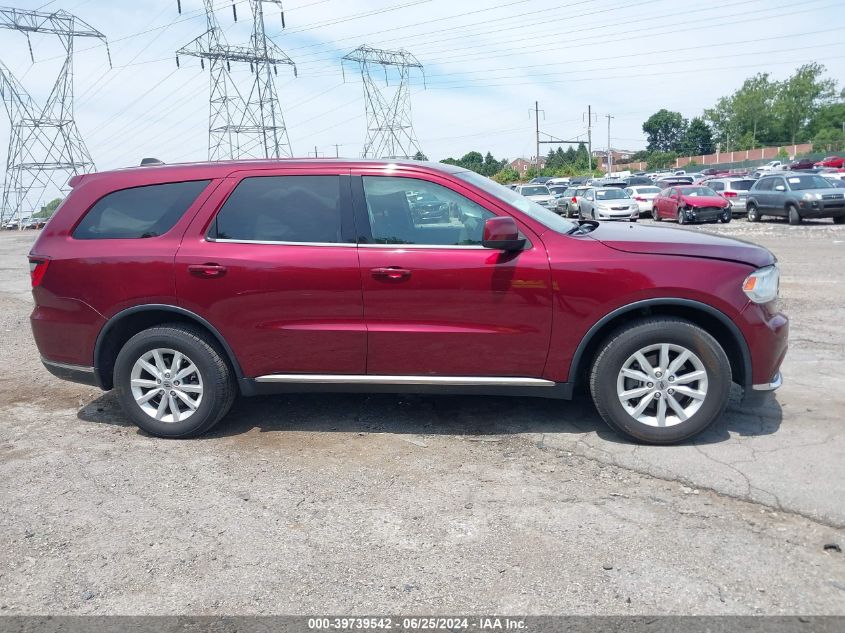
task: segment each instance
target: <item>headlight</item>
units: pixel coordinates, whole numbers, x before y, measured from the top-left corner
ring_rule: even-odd
[[[805,193],[803,197],[806,200],[821,200],[822,198],[821,194],[815,193]]]
[[[779,270],[777,265],[771,265],[757,270],[748,276],[743,283],[742,289],[749,298],[755,303],[762,304],[770,302],[776,299],[778,295],[779,285]]]

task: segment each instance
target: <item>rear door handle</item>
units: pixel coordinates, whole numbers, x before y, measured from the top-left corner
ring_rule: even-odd
[[[398,267],[379,267],[371,269],[371,273],[374,278],[390,280],[403,280],[408,278],[412,275],[410,270]]]
[[[205,264],[196,264],[188,266],[188,270],[192,275],[203,278],[215,278],[222,277],[227,271],[226,267],[213,263],[207,263]]]

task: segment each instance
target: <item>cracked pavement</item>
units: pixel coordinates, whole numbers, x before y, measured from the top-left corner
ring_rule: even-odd
[[[725,226],[691,227],[752,240],[771,248],[781,260],[783,309],[792,319],[791,347],[784,368],[784,386],[764,408],[746,409],[734,398],[723,420],[694,441],[675,447],[640,446],[625,441],[604,425],[585,396],[568,403],[535,399],[377,395],[311,395],[242,399],[210,436],[190,441],[165,441],[145,436],[124,419],[112,394],[56,380],[40,366],[27,321],[31,305],[25,259],[33,234],[0,233],[0,320],[5,334],[0,349],[6,370],[0,377],[0,614],[508,613],[512,614],[845,614],[845,556],[833,546],[845,549],[845,395],[843,391],[842,269],[845,229],[823,221],[795,228],[778,221],[749,226],[742,219]]]

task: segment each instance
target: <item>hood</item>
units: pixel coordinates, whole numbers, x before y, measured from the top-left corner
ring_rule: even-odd
[[[551,195],[547,195],[535,195],[525,196],[530,200],[535,202],[546,201],[550,201],[556,199]]]
[[[720,196],[690,196],[682,195],[684,201],[690,206],[698,208],[699,207],[718,207],[727,205],[726,199]]]
[[[765,248],[748,242],[685,229],[602,222],[588,236],[616,250],[633,253],[685,256],[727,260],[744,263],[758,268],[773,264],[776,260],[773,254]]]

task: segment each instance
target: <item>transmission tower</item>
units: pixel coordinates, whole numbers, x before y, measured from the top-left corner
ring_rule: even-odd
[[[281,12],[282,29],[285,25],[281,0],[248,0],[253,22],[252,32],[248,46],[229,45],[217,20],[212,0],[204,0],[208,28],[205,33],[177,51],[177,67],[180,55],[199,57],[203,68],[207,59],[210,63],[209,160],[292,157],[291,148],[275,85],[278,64],[292,66],[296,77],[296,64],[266,35],[264,17],[264,3],[277,5]],[[236,82],[232,74],[232,62],[248,63],[253,78],[247,91]],[[237,9],[234,3],[231,8],[237,22]],[[181,0],[177,6],[181,14]]]
[[[28,206],[34,211],[49,186],[63,190],[70,176],[95,171],[95,165],[74,120],[73,99],[73,50],[75,37],[97,38],[105,44],[110,66],[111,60],[106,36],[77,17],[62,10],[51,13],[0,7],[0,28],[19,31],[26,35],[30,56],[34,62],[30,37],[33,33],[56,35],[65,51],[64,61],[44,106],[40,108],[6,66],[0,61],[0,92],[11,123],[11,128],[0,217],[4,220],[20,218]]]
[[[381,50],[366,46],[360,46],[342,58],[341,67],[345,61],[358,63],[364,88],[367,135],[362,154],[363,158],[409,158],[421,150],[412,126],[410,92],[410,77],[411,69],[416,68],[422,72],[423,65],[411,54],[404,50]],[[391,90],[389,86],[388,73],[390,68],[395,68],[399,76],[399,83]],[[385,80],[384,88],[373,75],[377,68],[383,69]]]

